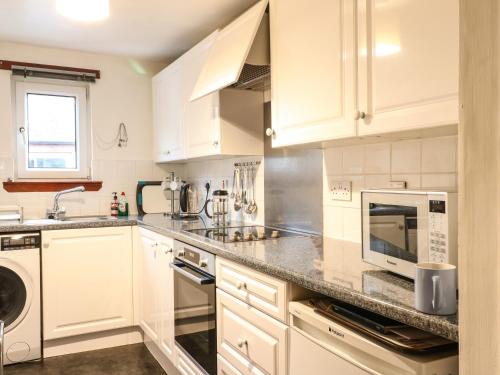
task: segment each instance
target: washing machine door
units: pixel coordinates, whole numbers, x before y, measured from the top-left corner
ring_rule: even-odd
[[[25,271],[15,263],[3,260],[0,263],[0,320],[4,320],[6,333],[13,329],[23,320],[29,309],[31,302],[31,282]]]

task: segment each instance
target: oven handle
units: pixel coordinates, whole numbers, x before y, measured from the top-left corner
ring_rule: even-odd
[[[207,275],[203,275],[201,274],[200,273],[201,277],[197,277],[188,272],[183,269],[183,267],[188,267],[182,263],[170,263],[170,267],[175,271],[191,280],[200,285],[205,285],[212,284],[215,282],[215,278]]]

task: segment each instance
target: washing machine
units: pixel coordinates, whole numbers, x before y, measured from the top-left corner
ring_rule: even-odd
[[[4,320],[4,363],[8,364],[32,360],[41,358],[41,312],[40,279],[40,233],[10,233],[8,234],[0,234],[0,320]]]

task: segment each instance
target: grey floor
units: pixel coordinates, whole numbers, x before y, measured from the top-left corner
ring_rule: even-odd
[[[86,375],[140,375],[144,374],[153,375],[165,375],[165,373],[143,344],[136,344],[132,345],[118,347],[81,353],[49,358],[42,361],[5,366],[5,375]]]

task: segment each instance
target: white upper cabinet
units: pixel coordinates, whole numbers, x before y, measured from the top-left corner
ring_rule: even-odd
[[[458,89],[459,29],[458,0],[358,0],[359,110],[367,115],[359,123],[359,135],[374,134],[458,123]]]
[[[458,2],[454,0],[433,1],[429,0],[327,0],[270,0],[272,90],[272,129],[268,133],[273,136],[272,147],[322,142],[344,138],[420,129],[458,123]]]
[[[263,93],[258,91],[230,89],[219,90],[193,101],[189,100],[195,84],[212,50],[219,31],[215,31],[158,74],[153,81],[156,155],[156,162],[164,162],[215,156],[252,155],[263,155]]]
[[[191,100],[196,100],[208,94],[224,88],[236,82],[239,77],[252,46],[256,35],[260,27],[263,15],[267,6],[268,0],[261,0],[251,8],[219,32],[215,41],[211,49],[207,60],[197,81],[191,96]]]
[[[182,121],[182,111],[183,105],[181,93],[183,86],[181,71],[182,65],[174,62],[153,78],[152,84],[154,135],[155,161],[159,162],[163,162],[182,159],[184,157]]]
[[[315,142],[356,135],[355,106],[355,3],[351,0],[270,0],[270,11],[272,91],[272,125],[274,132],[272,144],[274,147]]]

